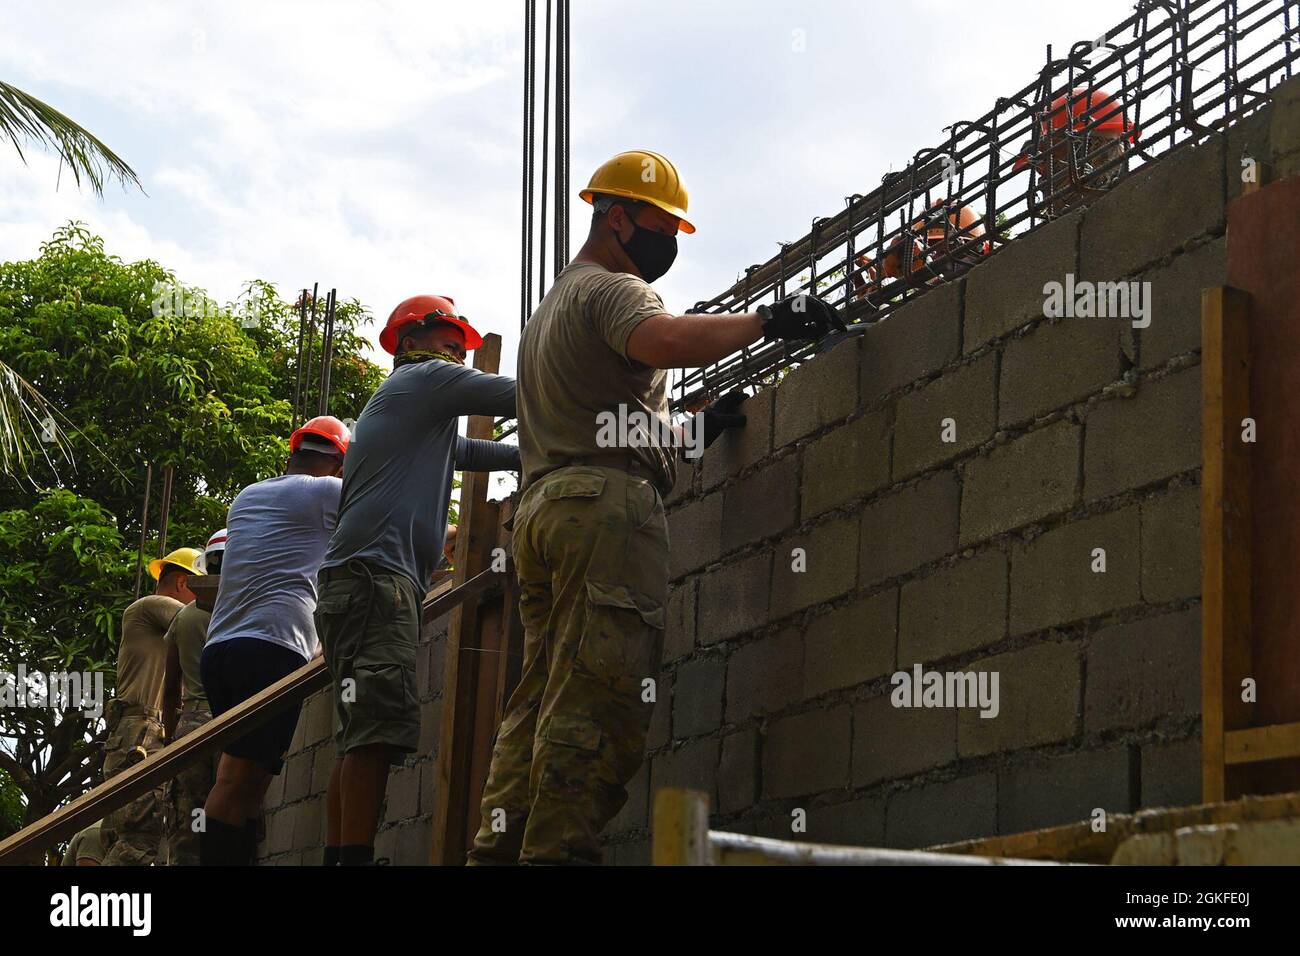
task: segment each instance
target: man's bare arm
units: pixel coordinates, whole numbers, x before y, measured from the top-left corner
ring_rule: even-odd
[[[644,365],[661,369],[702,367],[725,357],[761,338],[763,334],[760,317],[755,313],[671,316],[666,314],[651,317],[640,322],[628,337],[626,349],[629,356]]]

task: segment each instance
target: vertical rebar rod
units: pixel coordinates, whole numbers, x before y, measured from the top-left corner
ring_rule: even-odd
[[[160,508],[159,547],[158,558],[166,556],[167,535],[173,484],[174,469],[173,465],[166,465],[163,472],[163,484]]]
[[[525,0],[524,17],[524,40],[522,144],[521,221],[521,256],[520,327],[522,331],[529,317],[531,302],[531,282],[533,151],[534,96],[535,0]]]
[[[296,375],[293,410],[291,418],[291,431],[297,428],[303,381],[303,348],[305,331],[308,289],[303,288],[298,304],[299,320],[297,342]]]
[[[547,0],[544,36],[544,51],[542,126],[540,218],[539,241],[539,284],[538,293],[539,301],[545,294],[547,285],[546,280],[546,263],[547,199],[549,144],[551,69],[552,37],[552,0]]]
[[[331,289],[327,296],[326,307],[322,322],[322,362],[318,403],[318,415],[328,415],[330,379],[333,345],[334,323],[336,304],[336,289]]]
[[[143,568],[143,557],[146,543],[152,480],[152,463],[146,463],[146,479],[141,512],[141,525],[140,542],[137,559],[136,579],[134,593],[136,599],[140,598]]]
[[[317,301],[319,282],[313,284],[307,335],[306,351],[304,361],[304,387],[302,399],[302,419],[307,420],[307,410],[311,407],[310,400],[310,389],[313,378],[312,371],[312,359],[317,311]]]

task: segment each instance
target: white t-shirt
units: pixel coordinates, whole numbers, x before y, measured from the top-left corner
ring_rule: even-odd
[[[239,638],[254,638],[273,642],[299,652],[306,661],[312,657],[318,644],[313,617],[317,601],[316,578],[329,541],[337,522],[342,483],[339,478],[295,474],[276,477],[250,485],[241,491],[227,513],[228,540],[222,564],[219,589],[208,632],[208,645]]]

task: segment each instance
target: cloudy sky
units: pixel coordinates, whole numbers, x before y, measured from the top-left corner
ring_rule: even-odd
[[[51,157],[31,150],[27,167],[0,143],[0,260],[29,258],[61,222],[79,218],[104,237],[110,251],[126,259],[155,258],[220,300],[232,299],[250,278],[270,279],[285,295],[316,280],[366,304],[381,321],[399,299],[418,292],[448,293],[483,330],[502,332],[511,364],[518,327],[522,34],[521,1],[448,2],[90,2],[55,0],[41,5],[6,2],[0,10],[0,77],[51,103],[96,133],[138,171],[145,193],[109,186],[102,201],[77,188]],[[740,271],[806,231],[813,217],[838,212],[848,194],[868,191],[956,120],[973,118],[1033,79],[1049,42],[1060,52],[1109,28],[1132,12],[1128,0],[1067,3],[1062,0],[740,2],[574,0],[572,15],[572,250],[585,234],[588,207],[575,196],[595,166],[613,152],[645,145],[674,159],[689,186],[697,235],[683,238],[677,266],[658,285],[670,309],[681,311],[731,285]]]

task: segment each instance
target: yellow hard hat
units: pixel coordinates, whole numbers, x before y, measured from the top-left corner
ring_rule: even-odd
[[[189,574],[201,574],[196,563],[202,554],[200,549],[185,547],[174,550],[162,558],[158,558],[151,561],[148,566],[149,573],[155,581],[159,580],[165,565],[173,565]]]
[[[687,219],[688,193],[674,164],[661,154],[647,150],[633,150],[620,153],[601,165],[592,176],[588,186],[578,194],[585,201],[593,204],[595,195],[600,194],[621,197],[649,203],[678,218],[682,232],[695,233],[695,227]]]

